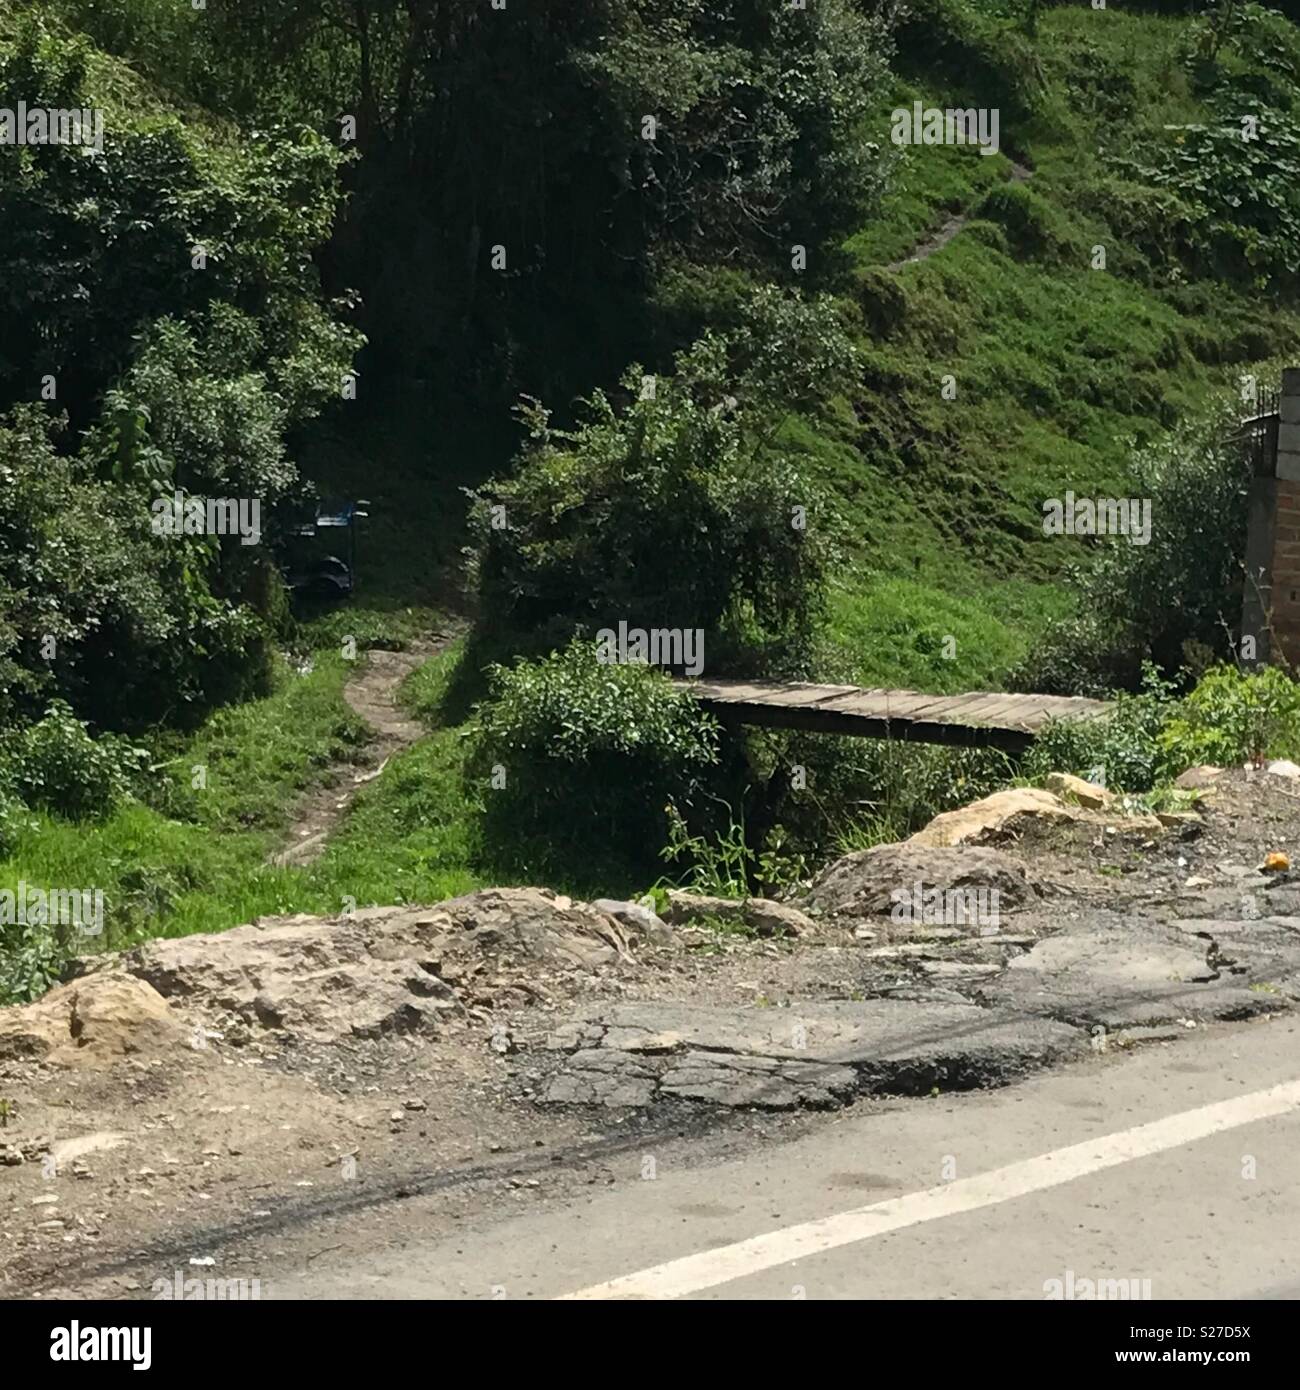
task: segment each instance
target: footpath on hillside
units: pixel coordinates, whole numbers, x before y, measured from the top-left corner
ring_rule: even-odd
[[[889,271],[898,271],[906,266],[923,262],[948,245],[965,227],[971,219],[971,212],[967,211],[952,215],[932,234],[918,243],[908,255],[888,264]],[[1022,163],[1011,159],[1012,172],[1008,183],[1017,184],[1033,179],[1033,171]]]
[[[396,694],[405,679],[456,637],[454,632],[444,632],[410,642],[400,650],[370,649],[364,656],[360,669],[345,685],[343,694],[348,706],[368,724],[372,735],[359,770],[356,763],[340,763],[326,772],[322,785],[304,799],[286,836],[284,848],[271,855],[269,862],[277,866],[303,866],[320,857],[328,840],[348,812],[361,786],[379,777],[391,756],[424,736],[428,731],[399,707]]]

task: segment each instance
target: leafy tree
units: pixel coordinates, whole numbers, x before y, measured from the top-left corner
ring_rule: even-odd
[[[855,356],[828,303],[808,303],[772,292],[759,295],[742,326],[726,337],[708,334],[678,359],[676,375],[653,379],[634,366],[624,376],[618,396],[593,393],[584,420],[572,431],[557,429],[535,401],[522,412],[532,435],[513,476],[490,483],[475,493],[472,515],[477,541],[473,572],[480,607],[478,631],[507,650],[543,650],[609,626],[702,629],[709,670],[799,671],[805,667],[823,600],[831,520],[814,488],[778,446],[779,429],[787,413],[847,383]]]

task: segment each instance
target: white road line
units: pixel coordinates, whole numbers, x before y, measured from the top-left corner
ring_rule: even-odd
[[[680,1258],[568,1294],[565,1299],[667,1299],[687,1295],[793,1261],[899,1229],[996,1204],[1063,1184],[1099,1171],[1171,1149],[1238,1127],[1300,1109],[1300,1084],[1297,1080],[1062,1148],[976,1176],[770,1232],[743,1241]]]

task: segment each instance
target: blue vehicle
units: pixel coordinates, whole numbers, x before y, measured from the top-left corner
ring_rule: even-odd
[[[301,523],[291,532],[288,561],[284,568],[286,583],[295,596],[326,601],[344,599],[355,589],[356,535],[358,522],[368,516],[369,501],[360,499],[356,501],[329,500],[319,503],[313,520]]]

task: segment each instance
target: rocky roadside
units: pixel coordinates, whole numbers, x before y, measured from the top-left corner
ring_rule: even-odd
[[[674,893],[662,919],[641,904],[575,902],[540,888],[488,890],[432,907],[371,907],[340,918],[265,919],[216,936],[161,941],[83,963],[81,974],[31,1005],[0,1010],[0,1289],[22,1297],[93,1272],[127,1295],[141,1286],[136,1263],[151,1250],[202,1262],[227,1233],[403,1195],[457,1175],[463,1191],[495,1185],[523,1198],[560,1152],[638,1142],[638,1136],[808,1113],[865,1099],[1003,1084],[1039,1066],[1130,1046],[1168,1044],[1225,1020],[1266,1020],[1300,998],[1300,815],[1300,771],[1274,770],[1200,771],[1197,809],[1161,818],[1135,813],[1073,778],[1001,793],[937,819],[911,839],[841,858],[791,902],[735,902]]]

